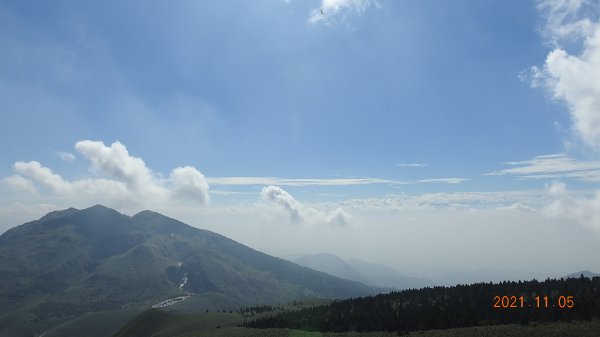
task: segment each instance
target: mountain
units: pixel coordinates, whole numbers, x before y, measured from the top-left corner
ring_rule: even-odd
[[[582,271],[570,274],[563,277],[564,279],[571,278],[580,278],[582,274],[585,277],[590,278],[590,279],[594,277],[600,276],[600,274],[594,273],[590,271],[585,270],[583,271]]]
[[[368,283],[365,276],[341,258],[335,255],[322,253],[322,254],[305,255],[293,261],[298,264],[315,270],[324,272],[338,277],[363,283]]]
[[[82,210],[72,208],[50,213],[37,220],[12,228],[0,236],[0,336],[30,336],[88,313],[148,308],[168,299],[178,298],[166,304],[181,301],[177,306],[191,310],[234,309],[242,305],[285,302],[300,298],[347,298],[374,293],[374,288],[316,271],[257,251],[211,231],[195,228],[176,220],[151,211],[144,211],[130,217],[107,207],[98,205]]]
[[[407,276],[400,273],[389,267],[382,265],[367,262],[354,258],[345,260],[333,254],[314,254],[303,256],[295,260],[295,263],[342,278],[359,282],[376,287],[393,288],[400,290],[412,288],[420,288],[435,285],[431,281],[424,279]]]
[[[365,283],[371,285],[389,288],[394,288],[400,290],[416,288],[430,287],[435,285],[434,282],[427,279],[409,276],[403,274],[387,266],[363,261],[355,258],[350,258],[345,261],[366,277]]]

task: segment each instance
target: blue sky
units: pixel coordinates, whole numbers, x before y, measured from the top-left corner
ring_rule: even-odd
[[[600,198],[595,195],[600,179],[600,112],[598,72],[598,5],[596,1],[471,1],[267,0],[263,1],[48,2],[6,1],[0,4],[0,172],[0,225],[4,230],[54,209],[71,206],[84,207],[100,202],[130,214],[145,208],[157,209],[278,254],[291,253],[217,224],[243,220],[249,223],[288,222],[292,228],[322,224],[362,226],[377,219],[373,212],[389,207],[388,221],[406,218],[407,212],[443,211],[461,220],[465,212],[514,208],[541,224],[560,221],[593,234],[598,241]],[[264,216],[269,205],[281,218]]]

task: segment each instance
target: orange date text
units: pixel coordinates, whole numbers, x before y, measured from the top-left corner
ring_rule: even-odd
[[[574,296],[559,296],[555,299],[545,296],[536,296],[530,299],[523,296],[494,296],[492,307],[496,309],[525,308],[529,307],[534,308],[549,308],[554,307],[562,309],[569,308],[573,308],[575,305]]]

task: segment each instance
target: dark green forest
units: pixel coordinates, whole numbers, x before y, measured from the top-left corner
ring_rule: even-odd
[[[520,324],[528,324],[532,322],[582,321],[600,318],[600,277],[589,278],[582,277],[565,279],[548,279],[541,282],[535,280],[527,281],[494,283],[482,283],[445,287],[441,286],[407,290],[372,296],[336,301],[323,305],[292,311],[287,311],[276,315],[243,322],[241,326],[257,328],[286,328],[325,332],[368,331],[408,332],[412,331],[515,323]]]

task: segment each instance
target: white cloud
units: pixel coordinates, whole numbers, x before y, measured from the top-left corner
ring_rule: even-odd
[[[28,194],[36,194],[37,191],[32,181],[23,177],[19,175],[13,175],[0,180],[1,184],[11,190],[12,192]]]
[[[532,86],[543,85],[549,90],[555,99],[564,101],[568,106],[571,117],[573,131],[585,144],[596,151],[600,151],[600,23],[598,19],[600,6],[597,2],[582,0],[544,0],[538,2],[538,7],[546,21],[542,34],[554,48],[547,56],[544,65],[540,67],[534,66],[531,71]],[[580,50],[575,53],[569,53],[566,49],[575,42],[580,44]]]
[[[328,216],[327,221],[331,225],[343,227],[346,226],[351,223],[351,220],[352,216],[346,212],[341,208],[338,207]]]
[[[190,166],[186,166],[184,167],[179,167],[173,170],[170,176],[170,181],[173,186],[171,193],[173,197],[178,198],[196,200],[200,201],[202,203],[207,203],[209,199],[208,193],[209,187],[204,175],[194,168]]]
[[[321,6],[312,10],[309,18],[309,22],[314,24],[319,23],[324,23],[329,24],[336,21],[336,18],[343,18],[351,13],[360,14],[366,11],[369,7],[378,5],[378,2],[374,0],[322,0],[320,5]]]
[[[14,164],[13,168],[17,175],[3,179],[3,181],[17,177],[27,180],[30,185],[39,187],[52,196],[70,199],[74,201],[81,199],[93,199],[95,203],[100,202],[104,202],[110,205],[120,205],[140,203],[141,200],[137,200],[134,194],[127,189],[126,185],[119,181],[99,178],[88,178],[72,181],[68,181],[64,179],[49,168],[43,166],[37,161],[30,162],[18,162]]]
[[[400,185],[427,183],[458,184],[470,179],[464,178],[436,178],[406,181],[377,178],[336,178],[332,179],[316,178],[288,178],[266,177],[208,177],[207,180],[211,185],[268,185],[291,186],[332,186],[355,185],[381,184]]]
[[[298,201],[290,194],[278,186],[267,186],[262,189],[260,194],[261,200],[268,205],[272,205],[287,215],[292,223],[303,223],[315,225],[328,224],[334,226],[348,226],[352,217],[341,208],[337,207],[333,212],[324,211],[310,205],[306,205]]]
[[[586,191],[568,192],[565,183],[554,181],[546,185],[544,198],[540,198],[537,203],[544,215],[569,223],[577,224],[600,231],[600,190],[592,194]],[[523,179],[560,179],[571,178],[587,182],[600,182],[600,161],[584,161],[576,160],[563,154],[553,154],[551,155],[537,156],[530,160],[505,163],[515,167],[488,173],[490,175],[517,175]],[[513,208],[530,207],[530,204],[516,203]]]
[[[145,207],[160,206],[177,202],[188,201],[193,204],[206,204],[209,200],[208,192],[209,186],[204,176],[192,166],[178,167],[173,170],[168,178],[161,178],[145,165],[144,161],[140,158],[131,156],[124,145],[119,142],[115,142],[107,147],[103,142],[86,140],[75,143],[75,149],[91,162],[91,171],[93,176],[70,181],[64,178],[36,161],[26,162],[17,162],[12,166],[16,174],[1,180],[3,186],[8,186],[13,192],[30,193],[38,191],[48,197],[56,197],[68,200],[73,203],[85,199],[89,199],[94,203],[103,203],[115,207],[125,207],[134,206]]]
[[[504,163],[516,167],[494,171],[486,175],[517,175],[521,178],[528,179],[546,179],[569,178],[576,178],[580,180],[591,182],[600,182],[600,161],[585,161],[577,160],[563,154],[553,154],[549,155],[537,156],[529,160],[516,162],[510,162]]]
[[[599,153],[600,149],[600,2],[587,0],[538,0],[537,6],[545,22],[541,34],[552,48],[542,66],[533,66],[529,72],[532,87],[543,87],[550,92],[553,98],[566,103],[571,118],[571,131],[587,147]],[[515,174],[528,179],[556,179],[573,178],[588,182],[600,182],[600,161],[581,161],[559,154],[560,155],[541,156],[525,162],[507,163],[518,167],[492,172],[493,175]],[[553,199],[542,209],[545,214],[563,221],[576,223],[600,230],[600,190],[594,196],[584,195],[575,195],[567,190],[563,183],[553,182],[546,187],[548,195]],[[565,146],[569,149],[573,148],[573,142],[568,141]]]
[[[275,186],[268,186],[263,188],[260,194],[261,199],[275,204],[276,205],[287,214],[288,214],[292,222],[296,223],[304,220],[304,210],[302,210],[303,206],[298,202],[288,193],[279,187]]]
[[[471,179],[461,178],[433,178],[431,179],[423,179],[415,181],[415,183],[434,183],[453,184],[459,184],[469,180]]]
[[[62,158],[62,160],[70,163],[74,161],[75,161],[76,157],[74,154],[67,152],[58,152],[57,154],[61,160]]]
[[[516,202],[512,204],[507,206],[498,207],[499,210],[508,210],[527,211],[535,211],[536,209],[526,204],[524,204],[520,202]]]
[[[92,163],[92,169],[97,173],[107,176],[123,183],[137,195],[160,196],[164,195],[164,187],[157,183],[157,179],[141,158],[130,156],[125,146],[118,141],[113,143],[110,147],[105,146],[104,142],[84,140],[76,143],[74,148]]]
[[[51,169],[44,167],[37,161],[25,162],[18,161],[13,166],[14,171],[19,174],[21,178],[28,179],[33,184],[34,181],[47,187],[57,193],[67,193],[71,186],[60,176],[54,173]]]
[[[269,185],[292,186],[330,186],[353,185],[380,184],[392,184],[397,183],[396,181],[377,178],[348,178],[330,179],[308,178],[288,178],[266,177],[210,177],[206,179],[212,185]]]
[[[592,197],[570,194],[565,184],[560,182],[552,182],[546,186],[547,193],[552,197],[552,201],[547,204],[543,209],[543,213],[550,217],[557,218],[562,221],[575,223],[583,225],[594,230],[600,231],[600,191],[597,191]]]
[[[397,167],[417,167],[421,168],[422,167],[426,167],[427,165],[428,164],[418,163],[399,163],[401,164],[396,164]]]
[[[465,210],[474,209],[519,209],[523,210],[528,209],[534,209],[536,206],[544,204],[547,200],[547,192],[538,190],[523,191],[487,192],[465,192],[443,193],[428,193],[415,195],[401,194],[391,195],[381,198],[372,198],[352,199],[334,203],[325,203],[324,207],[342,207],[359,211],[397,211],[420,210],[436,210],[461,209]]]
[[[537,0],[537,7],[545,20],[545,24],[541,31],[544,38],[554,46],[560,45],[563,40],[576,40],[584,38],[592,32],[594,28],[594,21],[597,20],[598,12],[598,5],[589,0]]]

